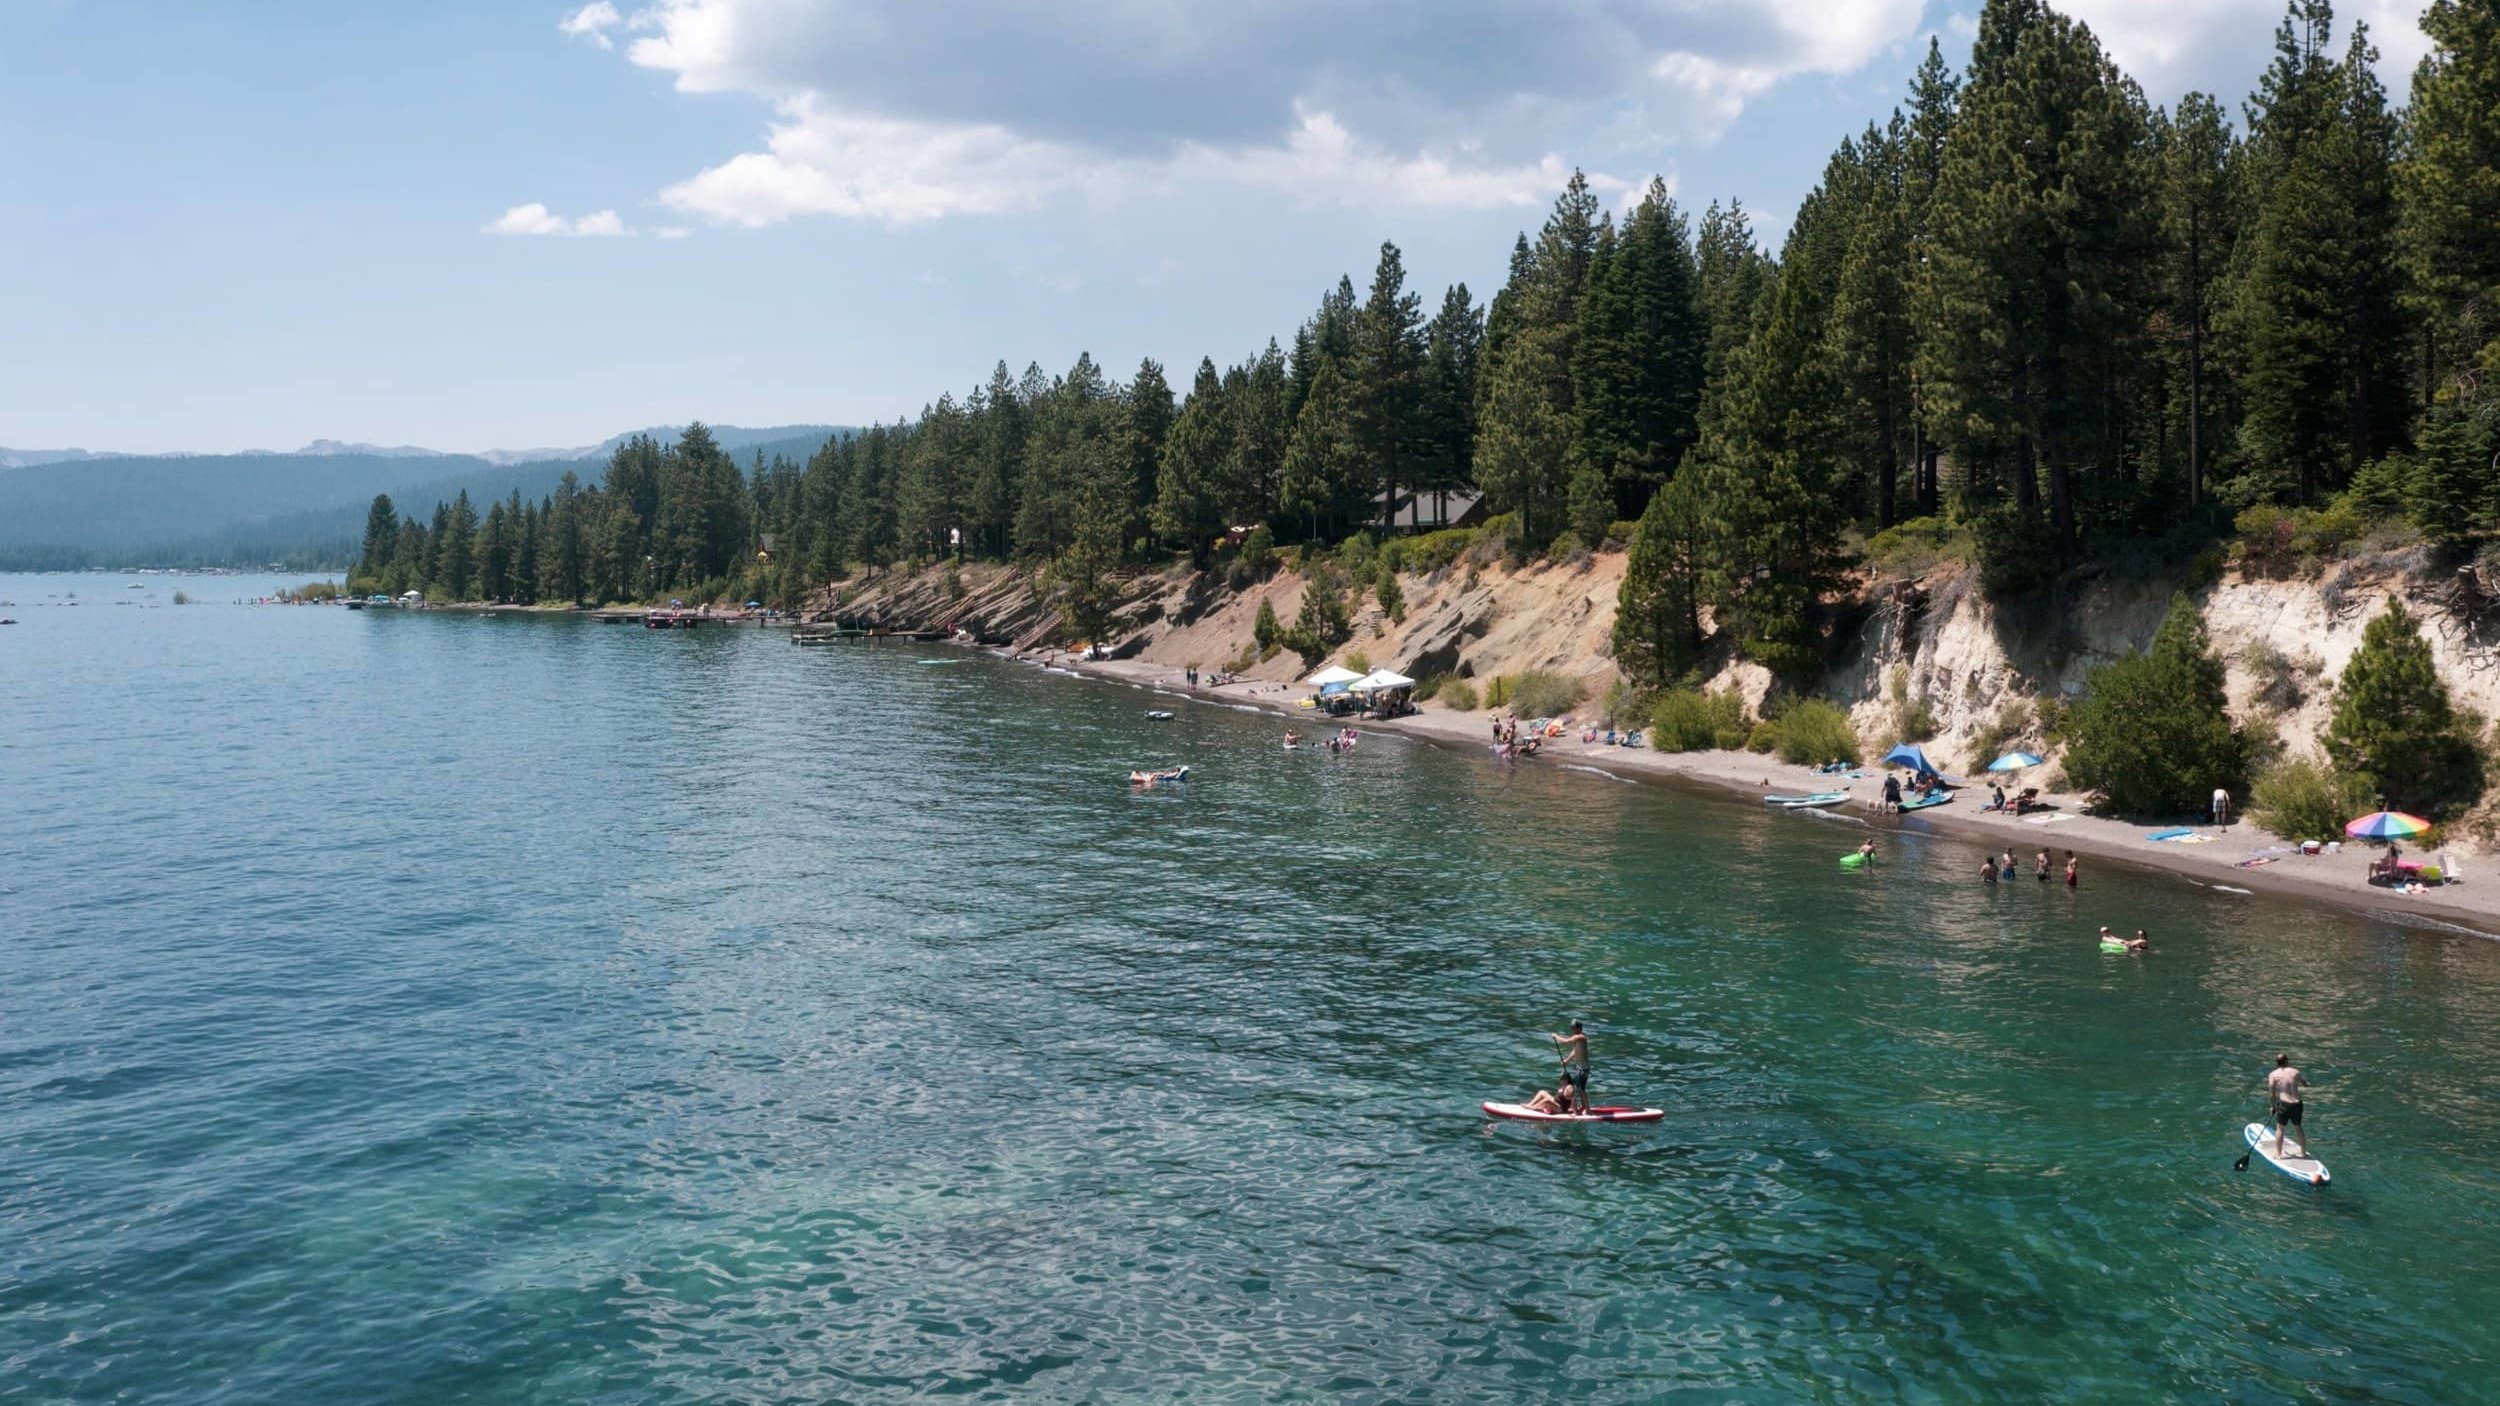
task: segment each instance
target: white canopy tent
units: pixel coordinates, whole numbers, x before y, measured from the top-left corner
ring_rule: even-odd
[[[1415,680],[1386,669],[1378,669],[1369,674],[1360,676],[1348,685],[1351,691],[1370,692],[1415,686]]]
[[[1353,685],[1365,676],[1350,669],[1333,665],[1310,676],[1305,682],[1312,686],[1325,688],[1331,685]]]

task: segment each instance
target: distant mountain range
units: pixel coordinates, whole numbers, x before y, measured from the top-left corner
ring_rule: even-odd
[[[529,457],[450,454],[417,448],[319,441],[293,453],[260,452],[219,455],[105,455],[80,451],[0,451],[0,570],[38,570],[142,566],[277,566],[312,569],[349,564],[373,496],[387,492],[404,513],[422,513],[465,490],[480,505],[518,490],[532,501],[551,491],[566,471],[594,483],[610,450],[637,432],[673,442],[682,427],[664,426],[621,434],[581,449],[524,451]],[[757,455],[804,460],[847,426],[712,427],[716,440],[743,464]],[[10,462],[25,453],[60,455],[30,463]]]
[[[566,448],[546,447],[516,450],[447,451],[417,446],[385,446],[320,438],[294,451],[245,450],[219,456],[184,451],[144,454],[80,449],[14,449],[0,446],[0,471],[63,462],[150,458],[339,457],[378,458],[471,458],[498,465],[572,461],[604,457],[635,434],[646,434],[663,441],[674,440],[684,426],[659,426],[612,435],[596,444]],[[849,427],[815,425],[764,427],[709,426],[718,442],[735,454],[752,447],[814,436],[816,443]]]

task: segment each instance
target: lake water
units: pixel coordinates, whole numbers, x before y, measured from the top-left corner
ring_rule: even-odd
[[[0,576],[0,864],[0,1401],[234,1402],[1359,1401],[1499,1402],[2500,1401],[2500,942],[2258,900],[2087,862],[2082,888],[1978,885],[1974,846],[1886,832],[1872,873],[1835,864],[1863,831],[1728,800],[1374,738],[1349,757],[1279,749],[1277,720],[1197,705],[1155,724],[1150,695],[920,645],[793,650],[779,633],[223,604],[276,582]],[[1486,1122],[1475,1106],[1550,1079],[1549,1032],[1578,1015],[1596,1035],[1596,1094],[1664,1106],[1660,1125],[1553,1133]],[[2307,1067],[2327,1190],[2231,1165],[2278,1048]],[[1129,794],[1130,765],[1187,761],[1186,793]],[[2099,924],[2153,930],[2152,958],[2100,955]]]

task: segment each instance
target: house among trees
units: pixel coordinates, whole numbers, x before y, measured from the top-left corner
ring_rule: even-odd
[[[1390,532],[1418,533],[1452,528],[1474,528],[1482,525],[1492,514],[1483,494],[1465,489],[1374,494],[1371,524]]]

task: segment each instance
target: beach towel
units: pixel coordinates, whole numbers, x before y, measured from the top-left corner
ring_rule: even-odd
[[[2032,825],[2045,825],[2075,819],[2073,814],[2061,812],[2055,812],[2040,815],[2024,817],[2020,823]]]
[[[2194,830],[2182,827],[2163,830],[2149,833],[2146,837],[2149,841],[2160,842],[2180,840],[2192,835]]]

